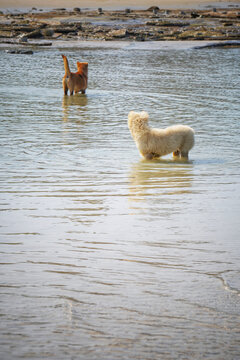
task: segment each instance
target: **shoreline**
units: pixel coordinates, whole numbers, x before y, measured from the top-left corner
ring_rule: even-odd
[[[240,6],[240,0],[217,0],[213,1],[209,0],[157,0],[153,1],[145,0],[117,0],[83,0],[80,2],[77,0],[69,0],[66,4],[66,0],[0,0],[0,9],[30,9],[33,7],[46,9],[63,8],[71,9],[72,8],[81,6],[82,9],[91,9],[91,10],[100,8],[107,10],[122,10],[126,8],[129,8],[133,10],[139,10],[146,9],[152,6],[156,6],[162,9],[201,9],[215,7],[220,8],[235,7]]]
[[[105,10],[101,8],[94,10],[83,10],[76,8],[69,10],[65,8],[61,8],[43,11],[35,9],[22,13],[0,13],[0,44],[9,44],[33,46],[32,42],[35,41],[35,46],[45,46],[51,46],[51,43],[59,40],[72,42],[77,41],[135,41],[139,42],[150,41],[240,41],[240,7],[231,8],[212,8],[197,10],[189,9],[183,10],[177,9],[165,10],[155,6],[142,10],[132,10],[128,8],[124,10]]]
[[[133,51],[135,50],[148,51],[153,51],[186,50],[199,50],[209,48],[229,48],[240,47],[240,41],[211,41],[197,40],[175,41],[148,41],[144,42],[128,41],[114,41],[108,42],[99,40],[95,41],[94,40],[82,41],[80,40],[71,42],[67,41],[54,41],[49,45],[43,43],[35,42],[30,42],[27,46],[23,44],[21,45],[13,43],[14,44],[8,44],[0,43],[0,51],[3,50],[10,54],[23,54],[28,55],[40,50],[41,48],[45,49],[50,48],[56,50],[65,51],[65,49],[105,49]]]

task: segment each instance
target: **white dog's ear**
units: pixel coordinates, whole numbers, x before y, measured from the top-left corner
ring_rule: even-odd
[[[139,114],[141,119],[147,121],[149,117],[148,113],[145,111],[141,111],[143,112],[139,112],[141,113]]]
[[[128,120],[130,121],[134,121],[140,117],[140,114],[139,113],[134,111],[130,111],[128,115]]]
[[[133,111],[130,111],[128,115],[128,119],[131,119],[137,115],[137,113]]]

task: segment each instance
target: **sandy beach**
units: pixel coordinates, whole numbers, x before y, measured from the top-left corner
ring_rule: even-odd
[[[0,8],[29,8],[33,7],[42,8],[57,8],[61,7],[70,8],[78,7],[83,8],[92,8],[92,9],[101,7],[107,9],[121,9],[125,8],[138,9],[145,9],[151,6],[157,6],[160,8],[184,8],[182,9],[191,8],[201,8],[209,6],[224,7],[240,4],[240,0],[230,1],[225,0],[221,1],[197,0],[156,0],[152,1],[146,0],[122,0],[118,1],[106,0],[68,0],[70,1],[62,0],[0,0]]]

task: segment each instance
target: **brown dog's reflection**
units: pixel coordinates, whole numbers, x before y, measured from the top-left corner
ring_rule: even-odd
[[[70,96],[64,95],[63,98],[62,102],[63,114],[63,121],[68,121],[69,119],[70,113],[71,115],[71,117],[75,117],[76,109],[78,112],[80,108],[81,111],[85,111],[88,104],[88,98],[86,95],[80,94],[75,94],[77,95]]]

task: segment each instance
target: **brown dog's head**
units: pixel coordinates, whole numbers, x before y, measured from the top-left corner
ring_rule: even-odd
[[[86,62],[79,62],[78,60],[77,65],[78,72],[84,73],[86,76],[88,72],[88,63]]]

